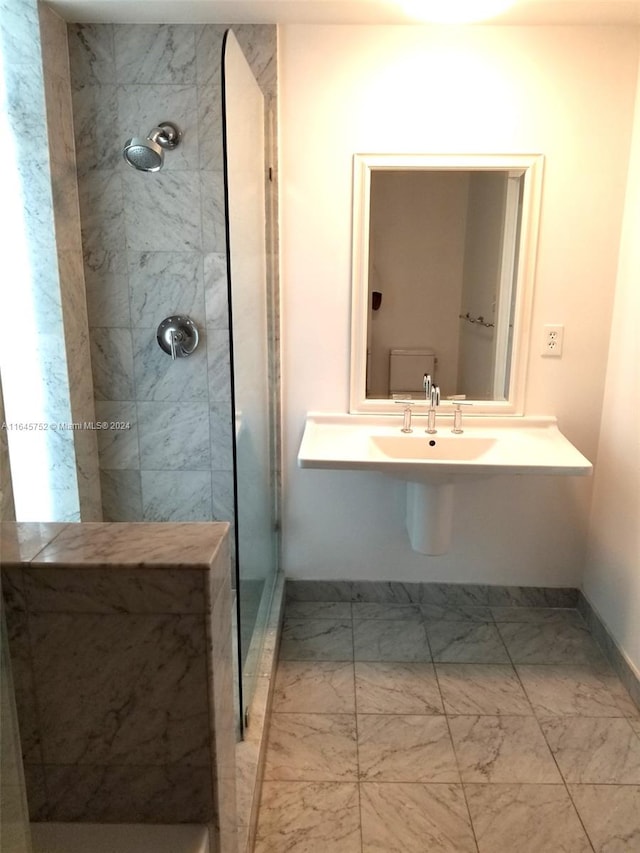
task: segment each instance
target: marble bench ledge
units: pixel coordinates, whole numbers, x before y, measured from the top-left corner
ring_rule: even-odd
[[[4,569],[21,567],[40,568],[59,566],[80,569],[131,568],[144,569],[208,569],[215,560],[229,527],[227,522],[141,523],[71,523],[67,524],[18,522],[3,522],[0,526],[0,563]]]

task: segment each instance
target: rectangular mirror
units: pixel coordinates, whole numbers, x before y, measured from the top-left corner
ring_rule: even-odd
[[[444,398],[461,394],[474,403],[473,413],[515,414],[522,411],[542,176],[542,155],[354,155],[353,280],[350,412],[356,413],[397,411],[393,397],[412,398],[424,404],[423,375],[429,372]]]

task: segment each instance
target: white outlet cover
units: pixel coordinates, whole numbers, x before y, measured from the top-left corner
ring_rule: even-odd
[[[545,357],[554,357],[558,358],[562,356],[564,331],[564,326],[560,324],[546,324],[543,328],[543,333],[541,345],[541,355]]]

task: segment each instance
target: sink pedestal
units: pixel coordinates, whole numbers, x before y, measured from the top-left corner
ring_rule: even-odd
[[[408,482],[407,486],[406,507],[406,525],[413,550],[428,555],[438,555],[448,552],[451,541],[454,489],[453,483],[437,483],[431,484]]]

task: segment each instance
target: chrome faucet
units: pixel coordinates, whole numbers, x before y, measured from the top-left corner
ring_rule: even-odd
[[[394,399],[394,403],[404,405],[403,416],[403,425],[400,432],[407,433],[412,433],[413,431],[411,424],[412,422],[412,409],[413,401],[410,399]]]
[[[428,419],[426,432],[429,434],[434,434],[437,432],[436,427],[436,408],[440,403],[440,388],[432,383],[430,391],[430,406],[428,412]]]
[[[431,394],[431,390],[433,386],[432,378],[430,374],[425,373],[423,377],[423,386],[425,393],[425,399],[429,401]]]

